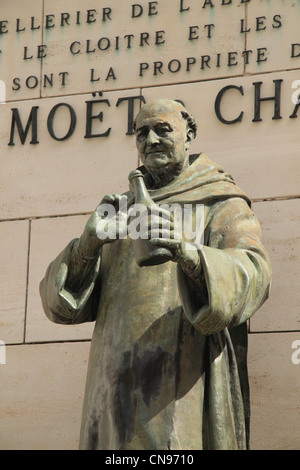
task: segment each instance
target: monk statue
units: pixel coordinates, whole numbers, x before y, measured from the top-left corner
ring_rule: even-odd
[[[40,285],[40,292],[45,313],[51,321],[62,324],[95,323],[90,352],[80,437],[80,449],[110,450],[236,450],[249,448],[249,421],[250,413],[247,365],[247,322],[269,296],[271,280],[271,269],[269,257],[261,242],[261,230],[247,195],[235,185],[232,177],[203,153],[190,155],[189,148],[197,132],[196,122],[182,104],[173,100],[159,99],[143,105],[135,120],[134,125],[138,155],[142,166],[132,172],[127,193],[106,195],[88,220],[80,238],[72,240],[50,265]],[[195,220],[196,208],[202,208],[201,236],[195,242],[185,235],[175,236],[176,216],[166,206],[180,208],[188,206]],[[141,195],[160,209],[154,215],[140,214],[140,239],[130,236],[129,225],[134,219],[134,207]],[[137,242],[142,241],[151,250],[168,253],[164,258],[150,255],[138,260]],[[115,208],[116,217],[109,218],[103,207]],[[129,210],[127,215],[119,206],[126,199]],[[109,225],[115,222],[114,231]]]

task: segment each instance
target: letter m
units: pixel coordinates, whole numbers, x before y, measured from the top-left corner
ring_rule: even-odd
[[[24,130],[19,113],[18,108],[12,108],[12,118],[11,125],[10,140],[8,144],[9,146],[15,145],[14,140],[14,136],[15,128],[16,126],[21,142],[24,146],[30,127],[31,127],[31,139],[30,144],[35,144],[39,143],[37,139],[37,114],[38,106],[34,106],[31,110],[26,126]]]

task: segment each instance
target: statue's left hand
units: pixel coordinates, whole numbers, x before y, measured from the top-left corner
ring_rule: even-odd
[[[196,248],[193,244],[186,242],[185,240],[160,238],[153,238],[148,241],[153,245],[166,248],[172,252],[173,256],[172,261],[176,262],[181,265],[184,269],[186,268],[189,270],[197,267],[200,261],[198,252]]]
[[[152,215],[148,225],[147,231],[143,234],[142,238],[148,239],[151,244],[158,247],[167,248],[173,255],[172,261],[180,264],[185,271],[191,272],[198,268],[200,264],[200,260],[197,248],[194,244],[186,242],[184,239],[175,237],[174,221],[172,215],[167,211],[160,208],[160,214],[155,216]]]

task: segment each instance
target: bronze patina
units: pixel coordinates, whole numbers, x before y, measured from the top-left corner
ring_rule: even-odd
[[[137,189],[132,173],[129,192],[122,196],[115,194],[105,196],[100,205],[109,204],[118,210],[125,195],[131,208],[141,196],[160,208],[163,204],[190,205],[193,210],[198,204],[203,208],[204,228],[202,243],[197,245],[174,235],[174,217],[167,221],[165,209],[154,217],[156,230],[151,232],[153,220],[145,213],[143,241],[151,249],[167,250],[168,257],[163,260],[154,257],[154,262],[137,262],[133,240],[126,232],[130,218],[119,211],[111,223],[118,221],[114,236],[108,237],[110,220],[97,209],[89,218],[80,238],[73,240],[50,265],[39,287],[45,312],[50,320],[63,324],[76,324],[89,321],[96,321],[91,347],[81,427],[80,448],[110,450],[247,449],[249,445],[249,392],[247,368],[247,321],[259,308],[269,295],[271,272],[269,257],[261,242],[261,230],[248,198],[221,166],[211,161],[204,153],[189,156],[189,147],[197,132],[195,120],[180,103],[169,100],[156,100],[143,106],[134,123],[138,154],[142,165],[135,174],[143,186]]]

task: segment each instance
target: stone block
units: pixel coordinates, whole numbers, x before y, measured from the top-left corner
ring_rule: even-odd
[[[100,95],[77,95],[60,99],[54,98],[37,101],[31,100],[15,103],[7,103],[0,106],[0,147],[1,173],[0,180],[1,209],[0,218],[10,218],[29,217],[83,213],[94,210],[105,194],[112,192],[119,193],[128,190],[128,174],[137,164],[137,154],[132,134],[127,136],[129,107],[128,97],[140,95],[138,89]],[[32,125],[23,146],[15,127],[13,145],[9,145],[12,114],[11,108],[17,106],[24,130],[33,106],[36,107],[37,133],[35,144],[31,144],[32,134]],[[134,113],[139,109],[140,99],[135,99]],[[87,132],[87,121],[90,125]]]
[[[300,336],[298,332],[290,333],[249,334],[249,356],[248,361],[249,371],[251,406],[251,450],[298,450],[300,445],[300,420],[299,399],[300,377],[299,370],[300,364],[293,364],[292,355],[298,352],[292,346],[297,339],[300,345]]]
[[[274,331],[289,331],[300,330],[300,296],[298,285],[300,270],[300,247],[299,224],[300,220],[299,209],[299,199],[293,199],[282,201],[272,201],[256,203],[252,206],[261,223],[262,229],[263,242],[271,258],[273,273],[273,281],[270,297],[267,301],[251,319],[250,324],[251,331],[255,332]]]
[[[44,276],[47,268],[50,263],[63,249],[71,240],[80,236],[88,219],[88,216],[80,216],[60,217],[44,219],[32,220],[29,274],[27,316],[25,342],[62,341],[80,339],[90,339],[94,327],[94,323],[88,323],[80,325],[62,325],[51,322],[44,313],[39,293],[39,286],[40,282]]]
[[[8,346],[6,353],[6,365],[0,365],[1,389],[0,450],[78,450],[82,406],[90,342],[77,342],[75,343]]]
[[[0,256],[1,260],[0,275],[1,280],[0,285],[1,310],[0,317],[1,328],[0,339],[7,344],[12,343],[22,343],[24,336],[24,328],[26,301],[26,287],[27,269],[28,247],[28,229],[29,225],[28,221],[10,221],[10,222],[0,222]]]
[[[51,28],[46,29],[44,39],[48,47],[48,54],[43,60],[42,75],[58,77],[52,87],[47,86],[42,89],[42,96],[50,96],[69,93],[81,93],[87,90],[96,91],[100,89],[106,91],[128,88],[175,83],[240,75],[244,69],[243,53],[246,38],[239,33],[240,17],[245,15],[245,6],[240,4],[205,6],[195,0],[180,3],[169,0],[162,2],[152,2],[144,1],[134,4],[130,1],[122,1],[115,5],[99,7],[91,0],[85,2],[84,9],[81,0],[67,0],[64,4],[65,20],[61,18],[62,9],[60,0],[45,0],[45,18],[53,14]],[[59,84],[59,75],[67,71],[65,87]],[[82,72],[78,78],[79,67]]]
[[[141,90],[146,101],[157,98],[166,98],[182,100],[187,108],[194,116],[198,123],[198,135],[191,148],[191,153],[205,152],[213,160],[223,165],[226,171],[233,175],[236,182],[248,195],[252,199],[256,199],[299,195],[299,177],[300,167],[299,163],[298,124],[297,108],[292,101],[294,91],[292,87],[299,74],[294,71],[277,73],[272,75],[259,75],[196,83],[162,87],[153,87]],[[254,102],[256,82],[262,82],[260,93],[261,98],[275,97],[275,84],[275,79],[280,87],[281,94],[277,99],[281,119],[273,119],[275,100],[264,101],[260,103],[260,121],[253,122],[255,115],[255,109]],[[217,95],[224,90],[220,101],[219,114],[227,123],[221,122],[215,111]],[[297,118],[290,118],[294,113]]]
[[[299,28],[300,6],[299,2],[295,1],[289,2],[287,1],[275,0],[268,2],[261,0],[249,2],[246,9],[247,24],[245,26],[247,41],[247,50],[254,51],[260,50],[261,57],[259,63],[251,61],[246,66],[247,73],[267,72],[299,68],[300,62]]]
[[[0,26],[0,66],[1,74],[0,79],[3,83],[0,82],[0,101],[14,101],[20,99],[32,99],[40,97],[40,79],[42,55],[44,54],[43,43],[43,17],[42,13],[43,9],[40,0],[30,0],[25,2],[22,0],[15,0],[12,9],[12,3],[8,0],[1,1]],[[4,84],[5,86],[5,99],[1,100]]]

